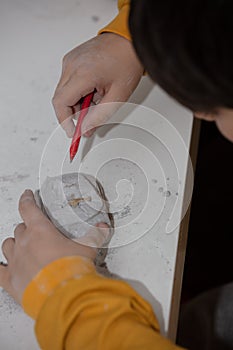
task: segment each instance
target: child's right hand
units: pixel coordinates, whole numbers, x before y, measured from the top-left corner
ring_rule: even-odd
[[[128,40],[116,34],[109,33],[105,33],[96,37],[77,47],[67,54],[63,58],[62,74],[53,98],[53,104],[58,119],[69,137],[73,137],[74,127],[73,119],[69,118],[73,114],[79,111],[79,102],[81,98],[96,89],[95,95],[93,99],[95,103],[124,102],[128,99],[137,86],[143,73],[143,68],[137,57],[131,42]],[[104,109],[104,111],[99,108],[92,108],[85,118],[82,127],[82,131],[86,136],[90,136],[97,127],[105,122],[111,116],[111,105],[109,110]]]

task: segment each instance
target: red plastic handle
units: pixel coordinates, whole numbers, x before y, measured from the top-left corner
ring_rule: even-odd
[[[85,97],[81,106],[80,114],[78,119],[77,124],[74,135],[72,141],[70,149],[70,160],[71,162],[74,158],[78,150],[79,145],[81,137],[81,127],[83,120],[88,112],[88,108],[89,108],[94,95],[94,91],[86,96]]]

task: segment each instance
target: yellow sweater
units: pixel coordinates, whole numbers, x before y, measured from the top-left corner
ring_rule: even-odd
[[[66,257],[53,262],[44,268],[27,287],[24,293],[22,302],[25,312],[36,320],[35,330],[39,344],[43,350],[59,350],[64,349],[69,350],[73,349],[78,350],[122,350],[126,349],[155,350],[174,350],[179,348],[160,335],[158,323],[149,304],[138,295],[128,284],[118,280],[108,279],[96,273],[94,265],[90,260],[80,257]],[[130,1],[125,0],[118,3],[119,9],[119,15],[106,27],[99,32],[113,32],[130,39],[127,23]]]
[[[118,4],[119,14],[105,27],[99,31],[99,35],[100,34],[104,32],[110,32],[121,35],[122,36],[130,40],[131,38],[128,26],[128,19],[130,4],[130,0],[118,0]]]
[[[36,321],[35,329],[38,341],[43,350],[94,350],[145,349],[174,350],[178,348],[159,334],[159,327],[150,305],[137,294],[127,283],[117,280],[108,279],[98,274],[91,260],[76,256],[62,258],[55,261],[45,267],[33,280],[27,287],[24,293],[22,302],[24,310]]]

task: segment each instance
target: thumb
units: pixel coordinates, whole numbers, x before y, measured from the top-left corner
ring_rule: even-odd
[[[40,224],[44,221],[49,221],[37,205],[32,191],[30,190],[25,190],[25,191],[21,196],[19,202],[19,211],[22,218],[26,226],[34,224]]]
[[[118,102],[125,102],[129,95],[125,96],[121,91],[120,93],[119,88],[113,87],[115,88],[110,89],[108,93],[102,98],[100,103],[95,106],[90,108],[88,113],[83,121],[81,128],[81,133],[88,137],[91,136],[97,127],[101,126],[106,124],[106,123],[111,117],[122,105],[122,104]]]
[[[110,237],[110,229],[108,225],[104,223],[99,223],[95,226],[91,227],[89,231],[82,237],[79,240],[78,238],[78,243],[89,246],[90,247],[97,248],[101,248],[104,244],[108,242]]]

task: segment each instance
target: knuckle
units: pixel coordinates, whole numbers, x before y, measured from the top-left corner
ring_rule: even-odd
[[[19,224],[15,227],[14,234],[15,235],[20,231],[25,228],[25,227],[24,223],[21,223]]]
[[[63,58],[62,60],[62,64],[65,65],[68,60],[69,56],[69,53],[66,53]]]
[[[21,224],[19,224],[15,227],[14,231],[14,235],[17,234],[18,229],[19,229]]]
[[[57,89],[56,90],[53,97],[52,96],[52,101],[53,107],[55,108],[56,112],[60,107],[62,103],[62,96],[61,92]]]
[[[12,245],[13,241],[14,242],[13,238],[9,237],[5,239],[2,244],[2,250],[3,252],[6,251],[9,246]]]
[[[57,92],[55,92],[53,97],[52,98],[52,103],[55,108],[57,105],[58,98],[57,97]]]

